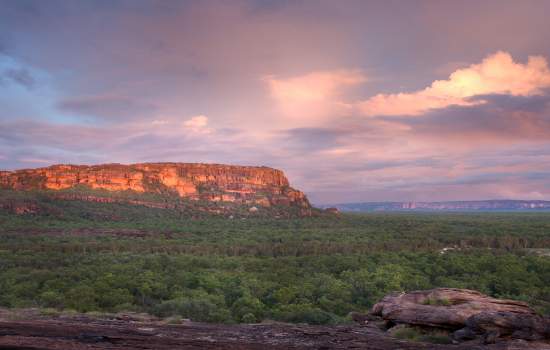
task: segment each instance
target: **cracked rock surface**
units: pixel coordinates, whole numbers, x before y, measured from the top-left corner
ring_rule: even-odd
[[[499,342],[489,345],[443,345],[414,342],[396,339],[378,328],[361,325],[339,326],[315,326],[272,323],[245,325],[223,325],[186,322],[175,325],[169,325],[155,318],[140,318],[115,316],[102,318],[79,315],[42,316],[38,312],[12,313],[0,313],[0,349],[24,350],[91,349],[218,349],[241,350],[281,349],[364,349],[368,350],[451,349],[461,350],[474,349],[550,349],[543,343],[516,341]]]

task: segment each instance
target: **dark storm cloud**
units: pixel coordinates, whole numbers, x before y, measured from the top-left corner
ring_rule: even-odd
[[[156,106],[150,103],[142,101],[138,99],[114,95],[96,95],[92,96],[81,96],[69,98],[61,101],[58,106],[62,110],[68,113],[74,113],[78,115],[97,117],[106,120],[115,121],[119,119],[137,119],[145,115],[149,115],[156,110]]]
[[[535,113],[542,113],[547,112],[550,102],[550,89],[545,89],[540,94],[528,96],[518,96],[502,94],[488,95],[480,95],[469,98],[469,100],[473,102],[480,101],[486,101],[489,105],[496,106],[504,110],[521,111]]]
[[[444,167],[449,165],[447,161],[441,159],[430,157],[421,158],[406,160],[380,161],[372,161],[366,162],[362,164],[356,164],[352,163],[344,165],[339,169],[342,171],[348,171],[352,172],[378,170],[391,168],[408,167],[429,167],[433,168]]]
[[[296,128],[287,130],[281,132],[280,141],[283,144],[287,147],[292,149],[306,151],[315,151],[332,148],[341,144],[341,138],[347,134],[347,130],[343,130],[324,128]]]
[[[20,68],[22,69],[9,69],[3,72],[2,76],[4,79],[2,80],[8,80],[15,83],[20,85],[28,89],[32,89],[35,85],[35,80],[29,71],[26,69]]]
[[[89,151],[109,148],[109,144],[113,139],[114,133],[106,129],[73,125],[54,124],[45,122],[39,122],[28,120],[22,120],[14,122],[0,122],[0,139],[6,142],[15,143],[20,148],[37,147],[41,147],[45,149],[54,149],[78,151]],[[107,138],[108,142],[98,137],[100,135]]]
[[[452,106],[442,109],[433,110],[418,118],[403,117],[399,118],[391,118],[411,127],[414,133],[439,138],[462,139],[466,142],[468,138],[478,137],[482,141],[491,142],[521,140],[548,140],[550,136],[550,94],[531,96],[489,95],[477,96],[469,100],[473,102],[478,101],[482,103],[471,106]],[[472,143],[479,141],[471,139]]]

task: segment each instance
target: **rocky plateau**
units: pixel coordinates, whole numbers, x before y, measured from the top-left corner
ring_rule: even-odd
[[[139,194],[147,193],[176,196],[182,199],[193,201],[203,201],[215,203],[230,203],[261,207],[279,206],[297,208],[302,216],[311,214],[311,206],[304,193],[291,187],[287,178],[281,170],[265,167],[261,167],[192,163],[143,163],[130,165],[110,164],[89,166],[83,165],[55,165],[43,168],[8,171],[0,171],[0,188],[19,191],[58,191],[57,199],[102,202],[111,202],[120,200],[93,194],[67,193],[62,191],[78,188],[86,188],[92,190],[105,190],[111,192],[131,191]],[[160,208],[171,204],[160,204],[148,201],[130,200],[130,204],[150,206]],[[32,212],[34,208],[15,208],[14,211],[23,212]]]

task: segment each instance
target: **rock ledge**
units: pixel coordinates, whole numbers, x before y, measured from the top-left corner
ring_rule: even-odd
[[[480,339],[485,343],[494,343],[500,340],[519,339],[531,341],[550,340],[550,319],[537,314],[528,304],[518,301],[492,298],[476,291],[464,289],[444,288],[388,295],[372,308],[371,315],[381,317],[386,323],[386,327],[391,328],[397,325],[407,325],[424,329],[430,329],[447,330],[455,342],[470,341]]]

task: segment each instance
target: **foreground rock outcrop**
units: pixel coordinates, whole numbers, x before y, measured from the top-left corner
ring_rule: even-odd
[[[477,292],[465,290],[439,289],[385,297],[373,310],[373,314],[365,315],[354,314],[353,318],[362,325],[319,326],[272,323],[230,325],[196,323],[188,320],[163,320],[150,315],[129,313],[99,315],[64,313],[53,310],[22,309],[16,310],[0,309],[0,349],[20,350],[95,349],[115,349],[119,350],[140,349],[222,349],[226,350],[305,349],[318,349],[411,350],[416,349],[439,350],[550,350],[550,344],[547,339],[527,340],[523,337],[510,336],[519,329],[530,334],[546,334],[544,319],[534,313],[525,305],[517,305],[508,301],[489,298]],[[398,337],[399,331],[407,330],[410,325],[446,330],[452,334],[466,330],[474,335],[489,334],[490,342],[477,339],[444,343],[434,337],[421,340]],[[452,300],[459,305],[470,304],[471,309],[475,304],[486,311],[461,313],[460,317],[473,313],[462,323],[457,323],[457,318],[453,318],[449,324],[444,308],[452,308]],[[431,309],[433,315],[431,319],[426,311],[417,318],[411,317],[411,312],[398,312],[407,309],[418,303]],[[490,314],[491,305],[497,308],[508,309]],[[451,298],[447,301],[435,301],[443,295]],[[462,306],[459,313],[467,308]]]
[[[237,166],[213,164],[175,163],[144,163],[131,165],[111,164],[90,166],[78,165],[58,165],[42,168],[0,172],[0,188],[16,190],[63,190],[79,187],[112,191],[133,191],[139,193],[173,194],[185,199],[215,202],[229,202],[266,207],[275,205],[297,207],[305,215],[312,209],[304,193],[292,188],[282,171],[266,167]]]
[[[252,350],[307,350],[342,350],[347,349],[380,350],[528,350],[544,349],[544,344],[519,341],[487,345],[449,345],[412,342],[396,339],[378,329],[355,325],[333,326],[315,326],[272,323],[241,325],[204,324],[184,321],[179,324],[168,324],[164,321],[145,315],[115,315],[103,317],[76,314],[68,315],[46,315],[35,310],[4,311],[0,310],[0,349],[21,350],[52,350],[65,349],[80,350],[97,349],[126,350],[134,349],[167,350],[181,349]]]
[[[492,298],[476,291],[462,289],[440,288],[438,289],[388,295],[373,307],[371,315],[381,317],[389,328],[406,325],[423,329],[436,329],[448,331],[454,341],[461,342],[466,341],[481,340],[485,343],[494,343],[500,340],[519,339],[530,341],[550,341],[550,320],[538,314],[525,303],[518,301]]]

